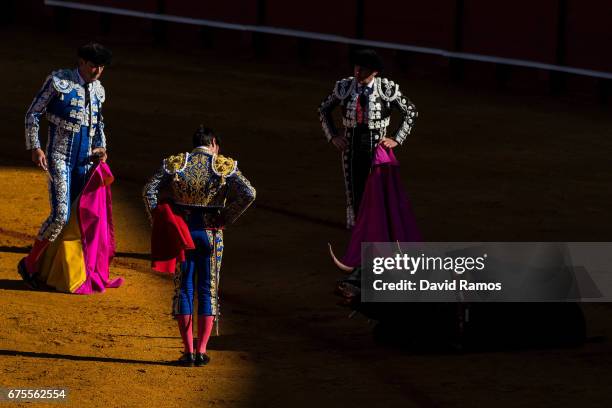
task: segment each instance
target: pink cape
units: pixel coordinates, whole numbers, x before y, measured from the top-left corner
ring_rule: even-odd
[[[341,261],[347,266],[356,267],[361,264],[361,242],[418,242],[422,240],[421,234],[417,228],[408,195],[402,187],[399,172],[399,164],[392,150],[388,150],[379,145],[376,149],[373,161],[373,169],[368,177],[356,221],[346,253]]]
[[[112,219],[112,205],[110,184],[115,180],[107,163],[101,163],[93,169],[80,197],[78,207],[79,224],[86,271],[86,281],[74,292],[80,294],[90,294],[94,292],[102,292],[107,288],[118,288],[123,282],[123,277],[109,279],[109,266],[115,253],[114,229]]]

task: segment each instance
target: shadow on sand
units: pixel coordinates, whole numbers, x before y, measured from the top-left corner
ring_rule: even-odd
[[[7,356],[50,359],[58,359],[74,361],[84,361],[106,363],[140,364],[147,365],[159,365],[164,366],[171,365],[175,365],[175,361],[156,361],[142,360],[126,359],[106,357],[87,356],[83,356],[64,354],[43,353],[35,352],[30,352],[14,350],[8,350],[0,349],[0,356]]]

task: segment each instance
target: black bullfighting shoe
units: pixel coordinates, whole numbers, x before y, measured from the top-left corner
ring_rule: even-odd
[[[195,362],[195,355],[194,353],[184,352],[182,356],[177,360],[176,364],[180,366],[193,367]]]
[[[207,354],[203,353],[196,353],[195,362],[195,366],[202,366],[206,365],[210,362],[210,358]]]
[[[25,258],[22,258],[19,262],[17,266],[17,268],[18,272],[22,279],[29,288],[34,289],[38,289],[39,287],[38,283],[35,277],[34,276],[29,274],[26,268],[25,263]]]

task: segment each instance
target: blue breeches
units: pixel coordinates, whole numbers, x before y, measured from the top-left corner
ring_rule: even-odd
[[[188,315],[193,314],[194,292],[197,292],[198,306],[198,315],[205,315],[209,316],[218,314],[218,283],[223,247],[222,231],[206,230],[190,225],[190,232],[196,248],[186,252],[186,260],[182,264],[180,270],[175,278],[174,314]]]

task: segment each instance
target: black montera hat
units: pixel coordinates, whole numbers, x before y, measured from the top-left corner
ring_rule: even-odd
[[[112,59],[112,53],[109,49],[98,43],[94,42],[91,42],[80,47],[77,52],[78,57],[91,62],[97,65],[101,66],[110,64]]]
[[[383,69],[383,65],[382,60],[376,52],[372,49],[360,49],[352,52],[351,57],[351,64],[371,69],[375,71],[381,72]]]

